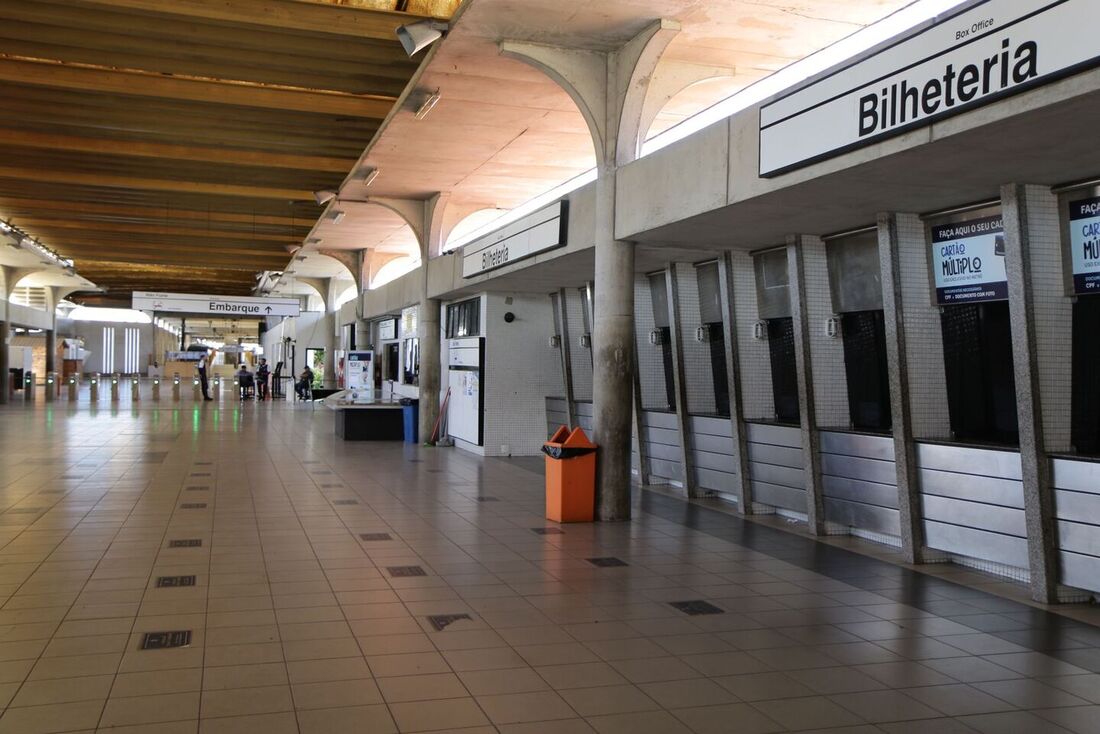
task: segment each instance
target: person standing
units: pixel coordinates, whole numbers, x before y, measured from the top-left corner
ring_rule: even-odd
[[[261,358],[256,373],[256,380],[258,395],[258,399],[262,401],[268,399],[268,383],[270,371],[266,358]]]
[[[209,361],[209,351],[206,351],[197,364],[197,369],[200,380],[201,389],[204,401],[212,401],[208,391],[209,387],[207,373],[207,369]]]

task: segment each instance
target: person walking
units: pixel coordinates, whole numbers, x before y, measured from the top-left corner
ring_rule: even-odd
[[[270,374],[270,370],[266,358],[261,358],[256,373],[256,382],[258,399],[262,401],[268,399],[268,382]]]
[[[207,374],[207,369],[209,361],[209,351],[206,351],[197,363],[197,370],[200,380],[201,389],[204,401],[211,401],[212,399],[209,395],[209,386]]]

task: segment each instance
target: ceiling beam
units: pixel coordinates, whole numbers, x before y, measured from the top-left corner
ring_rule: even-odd
[[[312,201],[312,191],[262,187],[194,181],[144,178],[83,172],[0,166],[0,177],[26,181],[56,183],[180,193],[196,193],[219,196],[245,197],[249,198]]]
[[[396,97],[379,95],[361,95],[199,78],[187,78],[133,70],[121,70],[85,65],[74,65],[36,59],[2,58],[0,62],[0,81],[62,89],[161,98],[277,110],[287,110],[352,117],[384,119],[395,102]]]
[[[285,0],[177,0],[167,3],[162,0],[66,0],[65,4],[70,5],[132,11],[162,15],[175,15],[197,20],[253,26],[273,27],[285,31],[291,30],[394,41],[397,27],[418,20],[422,17],[401,12],[361,9],[347,6],[335,6],[329,3]]]
[[[111,139],[52,134],[20,130],[0,128],[0,145],[69,152],[97,153],[133,157],[196,161],[223,164],[328,172],[346,174],[355,163],[355,159],[275,153],[227,148],[177,145],[143,141]]]
[[[174,208],[170,205],[151,207],[109,204],[86,201],[58,201],[0,196],[0,211],[9,216],[33,216],[32,212],[57,212],[70,219],[78,218],[83,215],[90,216],[120,217],[132,219],[168,220],[193,220],[201,222],[240,223],[263,225],[298,227],[308,231],[315,221],[310,219],[271,215],[259,215],[178,208]]]
[[[210,267],[223,270],[236,270],[250,273],[254,273],[264,270],[281,270],[286,263],[286,257],[277,257],[269,255],[259,255],[244,257],[235,255],[223,256],[212,254],[203,256],[199,262],[193,252],[179,251],[170,253],[160,252],[149,253],[129,252],[125,254],[125,261],[134,264]],[[84,270],[83,263],[92,262],[108,263],[118,261],[121,253],[115,252],[75,252],[69,255],[75,261],[77,272]],[[106,275],[88,279],[107,286],[112,276]]]
[[[109,233],[151,235],[162,235],[209,239],[214,241],[227,240],[274,242],[284,244],[301,244],[303,238],[294,235],[261,233],[238,230],[231,230],[195,228],[135,223],[74,221],[55,218],[46,219],[28,218],[20,218],[17,223],[21,228],[43,234],[60,230],[77,230],[82,233],[90,233],[90,237],[75,236],[77,240],[93,240],[98,238],[93,233]],[[99,235],[107,243],[114,243],[117,239]],[[59,239],[66,240],[70,235],[66,232],[59,232]]]

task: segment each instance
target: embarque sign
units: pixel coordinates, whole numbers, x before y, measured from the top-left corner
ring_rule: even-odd
[[[177,313],[218,316],[264,317],[270,316],[285,317],[295,317],[300,315],[301,303],[297,298],[273,298],[149,292],[134,292],[132,298],[132,308],[136,310],[151,311],[163,313]]]
[[[985,0],[931,21],[927,27],[760,107],[759,175],[770,177],[814,163],[1100,64],[1100,50],[1091,21],[1096,15],[1096,0],[1059,0],[1047,3],[1030,0]]]
[[[932,264],[938,304],[942,305],[1000,300],[1005,300],[1008,296],[1005,260],[1005,246],[1002,217],[997,215],[939,225],[931,227]]]

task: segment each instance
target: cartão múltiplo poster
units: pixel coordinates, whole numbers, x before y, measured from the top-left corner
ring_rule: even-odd
[[[938,225],[931,227],[932,260],[937,302],[941,305],[1000,300],[1007,299],[1007,282],[1005,264],[1005,245],[1001,214]]]

